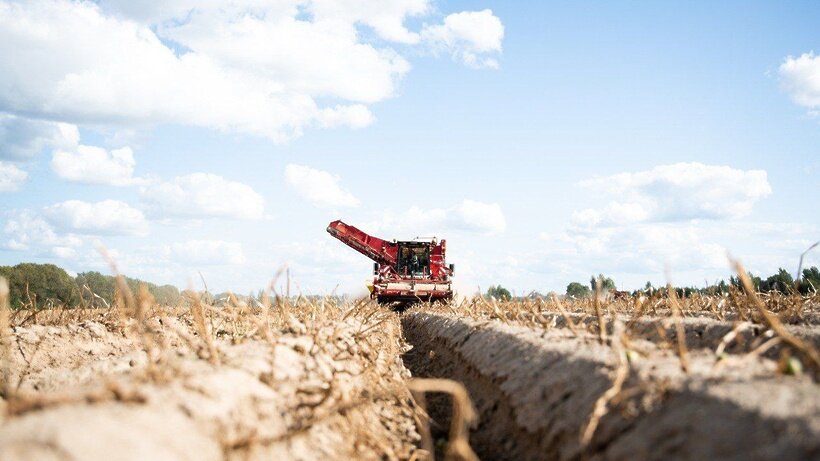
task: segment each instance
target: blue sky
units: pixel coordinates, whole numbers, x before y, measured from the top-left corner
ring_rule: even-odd
[[[214,2],[0,2],[0,263],[52,262],[75,272],[107,269],[96,248],[105,246],[128,275],[184,287],[201,272],[212,288],[243,292],[264,286],[282,264],[288,264],[296,282],[306,293],[363,292],[371,263],[328,236],[323,229],[337,217],[387,239],[434,234],[448,239],[449,259],[459,267],[457,287],[464,294],[497,282],[518,292],[557,290],[602,271],[628,289],[665,281],[667,267],[674,283],[701,284],[730,276],[726,252],[740,258],[753,272],[767,274],[782,266],[794,272],[800,252],[820,238],[820,219],[813,206],[820,188],[820,7],[814,2],[537,2],[351,1],[290,1],[275,2],[238,1],[221,8]],[[808,263],[820,264],[817,252]]]

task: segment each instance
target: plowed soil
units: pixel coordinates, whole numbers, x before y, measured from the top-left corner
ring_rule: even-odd
[[[454,411],[449,394],[427,394],[425,414],[409,391],[411,378],[444,378],[464,384],[479,415],[469,431],[471,448],[483,459],[550,460],[717,459],[778,461],[820,459],[820,390],[811,353],[820,346],[817,307],[778,309],[780,317],[793,320],[776,331],[749,309],[702,315],[691,306],[679,323],[661,307],[644,315],[613,305],[596,317],[587,301],[560,313],[542,304],[475,301],[469,306],[415,306],[401,315],[366,301],[344,304],[317,302],[278,303],[267,308],[201,306],[198,301],[178,308],[145,307],[138,300],[128,309],[23,313],[1,322],[0,460],[81,460],[429,459],[423,445],[456,459],[449,429]],[[459,449],[459,457],[470,460],[470,450]],[[433,433],[430,446],[421,434]]]
[[[115,323],[107,325],[92,320],[60,326],[16,326],[11,336],[8,376],[0,434],[0,460],[130,460],[163,459],[178,460],[257,459],[410,459],[417,450],[416,412],[404,383],[409,376],[399,356],[402,351],[398,320],[391,312],[368,317],[357,313],[346,318],[304,323],[291,317],[285,328],[268,332],[269,340],[258,332],[246,334],[207,329],[217,334],[212,348],[198,336],[189,316],[151,318],[141,330],[132,319],[122,328]]]
[[[689,321],[687,371],[682,370],[678,353],[659,338],[669,338],[663,328],[639,328],[626,345],[613,334],[611,324],[607,339],[601,342],[595,329],[586,329],[576,315],[574,331],[545,314],[541,319],[545,326],[537,328],[492,320],[471,320],[452,315],[417,312],[405,313],[402,322],[407,340],[415,347],[405,355],[405,364],[418,376],[453,378],[465,384],[481,416],[470,438],[473,447],[482,459],[668,459],[804,460],[820,458],[820,391],[811,376],[790,376],[778,371],[778,362],[759,354],[750,354],[736,344],[727,349],[736,353],[717,359],[714,350],[726,333],[734,329],[731,324],[719,328],[714,322]],[[448,424],[448,401],[431,399],[431,415],[441,429]],[[747,325],[750,336],[762,335],[764,328]],[[803,328],[804,336],[811,336],[811,328]]]

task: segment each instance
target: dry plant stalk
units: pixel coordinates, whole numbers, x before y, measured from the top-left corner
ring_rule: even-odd
[[[147,397],[135,389],[128,389],[114,381],[107,381],[104,385],[81,393],[55,393],[42,395],[38,394],[19,395],[9,402],[7,411],[11,415],[18,416],[32,411],[39,410],[53,406],[80,403],[93,403],[113,401],[136,403],[143,403],[147,402]]]
[[[603,316],[600,299],[601,293],[601,279],[596,279],[595,287],[594,300],[594,306],[596,314],[598,320],[599,330],[599,343],[604,344],[606,340],[606,328]]]
[[[468,461],[476,461],[480,460],[469,445],[469,428],[477,420],[477,415],[466,389],[461,383],[446,379],[416,379],[410,380],[407,384],[417,402],[423,405],[424,399],[418,397],[427,392],[438,392],[447,393],[452,396],[453,408],[448,444],[445,457],[449,459],[456,459]],[[424,447],[430,451],[430,459],[432,460],[434,455],[431,447]],[[426,412],[426,408],[422,407],[422,411]],[[427,433],[429,438],[429,427]]]
[[[121,330],[124,334],[127,330],[127,319],[125,313],[126,307],[134,305],[133,295],[128,287],[124,278],[119,272],[116,263],[104,247],[100,247],[98,250],[108,264],[115,276],[115,290],[113,303],[116,307]]]
[[[689,369],[688,352],[686,345],[685,330],[682,323],[681,313],[681,309],[677,299],[675,291],[671,284],[668,284],[667,287],[671,310],[674,323],[675,324],[678,354],[682,371],[688,373]]]
[[[643,299],[643,297],[635,299],[636,306],[633,312],[632,318],[627,323],[626,330],[630,330],[635,324],[643,315],[646,308],[646,306],[650,304],[650,299]]]
[[[141,339],[144,349],[150,360],[153,346],[158,344],[154,335],[146,326],[146,321],[150,307],[154,305],[154,299],[145,285],[140,285],[134,307],[134,317],[136,321],[136,327]]]
[[[577,326],[572,320],[558,297],[553,293],[552,298],[564,319],[568,327],[574,335],[575,337],[579,337]]]
[[[11,361],[12,357],[11,344],[10,312],[9,303],[9,288],[7,280],[0,276],[0,377],[3,381],[0,385],[0,392],[4,398],[9,399],[11,390]]]
[[[769,339],[751,351],[746,354],[743,358],[743,360],[750,360],[764,353],[771,348],[781,343],[782,339],[779,337],[774,337]]]
[[[196,329],[198,334],[205,343],[209,355],[208,359],[211,364],[215,365],[219,365],[219,358],[213,339],[208,331],[205,321],[204,312],[199,295],[195,293],[191,295],[191,311]]]
[[[426,461],[434,461],[435,454],[435,450],[430,429],[429,420],[429,416],[427,412],[427,406],[425,393],[421,392],[415,393],[411,391],[419,411],[414,412],[414,416],[421,438],[423,455],[419,456],[420,459],[424,459]]]
[[[744,327],[744,323],[740,322],[737,322],[729,333],[725,334],[722,338],[720,342],[715,351],[715,356],[719,358],[723,353],[725,349],[737,336],[740,330]]]
[[[542,300],[538,299],[537,303],[533,303],[529,312],[532,316],[532,322],[537,324],[541,327],[545,329],[550,328],[549,322],[541,313]]]
[[[802,353],[813,363],[816,370],[820,370],[820,353],[813,347],[790,333],[785,327],[777,316],[767,310],[763,303],[756,294],[753,285],[741,263],[735,260],[733,263],[735,269],[740,279],[747,296],[752,302],[763,317],[770,328],[785,342]]]
[[[20,392],[21,387],[30,371],[35,357],[39,351],[40,347],[46,338],[42,337],[35,343],[34,349],[30,357],[31,358],[26,358],[22,348],[18,340],[17,345],[21,355],[26,364],[23,370],[20,372],[14,392],[16,394]]]
[[[616,356],[617,360],[617,366],[612,386],[599,397],[594,404],[593,411],[587,424],[583,431],[581,432],[580,441],[582,448],[588,447],[601,420],[608,412],[608,405],[615,397],[619,395],[629,374],[629,365],[626,359],[623,344],[623,326],[621,322],[616,320],[613,326],[613,334],[612,349]]]

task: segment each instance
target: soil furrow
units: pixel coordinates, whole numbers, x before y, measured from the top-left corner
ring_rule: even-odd
[[[411,312],[402,317],[404,336],[414,346],[403,358],[414,375],[455,379],[466,385],[481,417],[470,438],[477,453],[485,459],[778,459],[816,459],[820,454],[820,405],[812,379],[776,375],[773,362],[757,358],[715,367],[714,355],[695,352],[690,357],[690,373],[682,373],[677,357],[671,351],[655,348],[641,355],[629,350],[629,377],[610,403],[588,444],[581,442],[581,434],[588,425],[596,400],[613,385],[611,376],[619,361],[615,348],[599,344],[593,334],[576,337],[563,327],[540,331],[493,322],[479,322],[446,316]],[[446,399],[430,399],[430,412],[438,427],[446,427],[449,411]]]

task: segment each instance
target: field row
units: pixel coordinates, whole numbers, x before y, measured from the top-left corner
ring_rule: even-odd
[[[419,310],[406,313],[402,319],[404,335],[414,348],[405,355],[405,363],[416,376],[453,379],[465,384],[480,417],[471,434],[471,445],[483,459],[796,459],[810,459],[820,451],[820,392],[811,376],[785,375],[777,362],[738,344],[775,342],[761,325],[743,324],[739,328],[727,322],[692,319],[684,321],[688,348],[683,361],[674,345],[674,326],[646,317],[627,331],[626,322],[610,319],[602,337],[594,315],[537,313],[537,319],[521,315],[518,321],[467,318],[451,313],[430,313]],[[440,398],[428,401],[435,431],[445,432],[452,411],[449,400]],[[816,339],[817,330],[805,333]],[[734,339],[724,340],[734,331]]]
[[[106,324],[91,319],[59,325],[28,324],[14,327],[7,338],[3,364],[4,377],[0,416],[0,459],[172,460],[276,459],[408,459],[419,456],[418,412],[405,383],[409,377],[399,355],[404,351],[397,316],[370,304],[338,305],[305,304],[279,307],[278,312],[241,309],[217,310],[204,306],[185,312],[155,308],[106,317]]]

